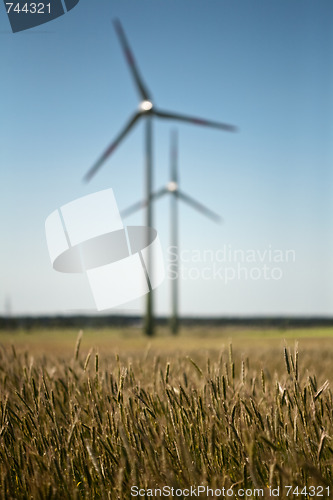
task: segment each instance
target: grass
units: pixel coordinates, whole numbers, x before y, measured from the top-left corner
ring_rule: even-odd
[[[227,331],[208,331],[203,340],[199,331],[184,331],[179,338],[171,341],[164,332],[150,342],[137,331],[116,332],[86,333],[74,343],[73,332],[46,332],[39,334],[3,334],[0,355],[0,494],[3,499],[96,499],[131,499],[131,486],[154,489],[166,486],[182,489],[203,485],[232,491],[232,498],[271,498],[268,487],[280,489],[278,498],[312,498],[310,486],[323,489],[323,498],[329,498],[327,488],[333,485],[333,405],[331,388],[333,349],[330,331],[320,331],[315,338],[300,334],[300,349],[293,344],[294,332]],[[238,493],[243,489],[249,489],[247,497]],[[287,485],[294,487],[287,497]],[[284,337],[292,347],[284,347]],[[306,486],[306,495],[299,492]]]
[[[331,346],[333,338],[333,327],[319,328],[278,329],[273,328],[269,329],[229,327],[200,327],[182,328],[179,336],[170,338],[169,328],[163,327],[158,328],[156,337],[148,338],[142,334],[141,328],[133,328],[113,329],[108,328],[96,330],[85,329],[81,346],[89,349],[92,345],[97,349],[109,352],[118,352],[141,351],[148,347],[165,352],[183,351],[199,349],[218,349],[232,342],[234,346],[249,348],[255,345],[259,351],[267,347],[283,347],[285,341],[302,340],[302,345],[307,345],[315,348],[316,343],[320,342],[319,348],[323,350],[323,345]],[[32,353],[56,352],[60,355],[71,353],[78,333],[76,329],[32,330],[0,331],[0,341],[4,344],[11,344],[20,349],[25,349]]]

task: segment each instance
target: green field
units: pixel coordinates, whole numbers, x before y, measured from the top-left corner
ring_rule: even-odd
[[[148,347],[166,352],[166,351],[200,349],[218,349],[231,342],[235,345],[247,347],[256,346],[259,350],[273,347],[284,346],[286,340],[291,346],[295,340],[301,341],[302,345],[315,347],[318,342],[321,349],[324,344],[329,347],[333,339],[333,327],[311,328],[277,329],[226,327],[203,327],[183,327],[178,336],[172,337],[167,327],[157,327],[157,335],[151,339],[145,336],[140,328],[85,329],[80,347],[87,348],[98,348],[121,352],[135,350],[143,350]],[[0,331],[0,343],[5,345],[12,344],[17,347],[43,353],[49,354],[49,349],[60,354],[65,354],[73,350],[79,330],[69,329],[55,329],[45,330],[41,329],[36,331],[26,330],[7,330]]]
[[[171,337],[162,327],[155,338],[147,339],[139,329],[84,331],[77,342],[78,331],[0,332],[0,496],[5,499],[109,498],[114,499],[147,498],[188,498],[191,488],[196,498],[274,498],[313,498],[333,498],[333,409],[332,392],[333,328],[291,330],[201,327],[183,329],[177,338]]]

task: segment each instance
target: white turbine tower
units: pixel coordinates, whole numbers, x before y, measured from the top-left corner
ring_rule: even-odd
[[[139,109],[132,116],[120,132],[97,161],[87,173],[84,179],[88,181],[92,178],[132,128],[140,119],[145,118],[146,122],[145,137],[145,154],[146,158],[145,175],[145,199],[150,200],[153,192],[152,177],[153,170],[152,147],[152,117],[176,120],[198,125],[211,127],[226,131],[232,132],[236,131],[236,127],[232,125],[203,119],[167,111],[162,110],[154,105],[151,96],[143,82],[140,75],[131,50],[119,20],[115,20],[114,23],[116,31],[129,66],[140,98]],[[146,335],[154,335],[153,298],[152,291],[147,294],[147,305],[145,327]],[[147,203],[146,224],[149,228],[153,226],[153,217],[152,204]],[[148,261],[148,272],[151,273],[151,269],[149,269],[150,258]]]
[[[121,217],[126,217],[149,205],[154,201],[166,195],[170,195],[171,198],[170,203],[170,244],[174,251],[176,258],[173,264],[173,271],[176,276],[172,279],[171,302],[172,305],[171,310],[170,327],[173,334],[177,334],[179,327],[179,235],[178,210],[178,201],[181,200],[207,217],[218,223],[222,222],[222,218],[218,215],[203,205],[193,198],[183,192],[179,187],[178,160],[178,136],[175,130],[171,135],[170,162],[170,180],[166,186],[153,193],[150,198],[149,203],[145,200],[136,203],[121,212]]]

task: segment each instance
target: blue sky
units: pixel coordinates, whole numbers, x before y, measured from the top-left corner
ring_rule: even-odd
[[[184,276],[181,282],[181,313],[189,315],[333,314],[332,169],[332,5],[331,0],[253,0],[249,1],[205,0],[82,0],[71,12],[45,25],[13,35],[4,8],[0,9],[1,65],[1,219],[0,314],[5,311],[6,297],[10,297],[12,312],[17,314],[64,313],[93,309],[93,302],[85,276],[57,274],[50,265],[44,231],[45,217],[63,204],[90,193],[112,187],[120,210],[143,197],[143,125],[139,122],[90,184],[84,184],[81,179],[138,106],[138,97],[111,22],[114,17],[120,18],[132,48],[142,76],[160,108],[233,124],[240,128],[237,134],[154,119],[154,183],[157,189],[169,180],[169,131],[176,126],[179,134],[180,183],[183,190],[223,216],[225,224],[218,226],[186,206],[180,206],[180,245],[184,258]],[[218,256],[226,249],[257,252],[256,262],[246,264],[247,280],[244,271],[227,283],[215,269],[237,274],[244,263],[235,258],[232,262],[218,262]],[[156,204],[155,221],[167,259],[169,240],[169,199]],[[270,250],[294,250],[295,259],[291,262],[260,262],[259,253]],[[166,314],[169,309],[170,283],[167,279],[156,293],[157,314]],[[263,264],[279,268],[279,279],[263,279]],[[128,224],[142,224],[145,216],[141,213],[128,219]],[[124,311],[142,310],[143,301],[139,301]]]

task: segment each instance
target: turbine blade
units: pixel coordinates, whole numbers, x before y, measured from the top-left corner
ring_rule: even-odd
[[[151,201],[154,201],[160,198],[169,192],[164,186],[163,188],[162,188],[156,192],[152,194],[151,199]]]
[[[149,93],[146,88],[139,73],[138,68],[128,42],[121,24],[118,18],[113,21],[113,23],[117,34],[128,64],[133,77],[141,98],[144,100],[150,100]]]
[[[132,205],[121,211],[120,212],[121,217],[123,218],[127,217],[132,214],[147,206],[147,201],[145,200],[143,201],[137,202]]]
[[[194,208],[217,223],[220,223],[224,220],[220,216],[203,205],[191,197],[182,192],[178,191],[176,194],[180,199]]]
[[[177,130],[172,130],[171,135],[171,157],[170,161],[171,167],[170,177],[171,181],[177,184],[178,182],[178,135]]]
[[[238,130],[235,126],[223,123],[193,117],[176,113],[159,110],[152,108],[151,113],[161,118],[172,119],[183,121],[197,125],[212,127],[220,129],[227,131],[234,132]]]
[[[109,156],[111,155],[121,141],[126,135],[130,130],[138,119],[142,116],[140,113],[136,113],[129,121],[125,126],[116,138],[105,151],[99,159],[87,173],[83,179],[87,182],[91,180],[91,179],[96,173]]]
[[[125,209],[120,212],[121,217],[126,217],[146,207],[147,207],[148,203],[146,199],[141,201],[137,202]],[[151,201],[155,201],[157,199],[161,197],[168,192],[166,188],[163,188],[158,191],[152,194],[150,198]]]

